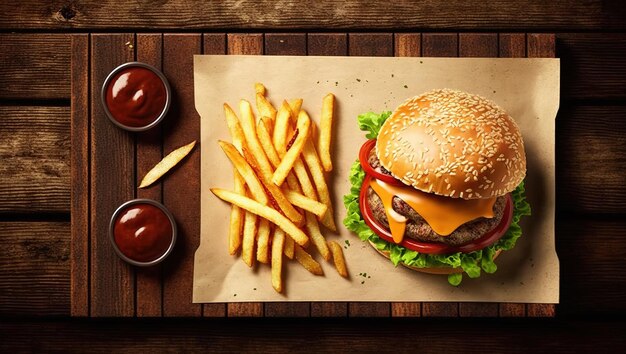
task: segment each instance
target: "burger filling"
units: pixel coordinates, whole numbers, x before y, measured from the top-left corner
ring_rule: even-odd
[[[487,233],[497,227],[502,220],[506,203],[506,196],[502,196],[497,198],[493,206],[493,218],[480,217],[470,221],[461,225],[448,235],[443,236],[436,233],[423,217],[404,201],[400,197],[394,196],[392,202],[392,207],[394,211],[407,219],[404,236],[418,241],[427,242],[436,242],[454,246],[458,246],[466,244],[480,238]],[[389,225],[386,210],[381,199],[371,187],[367,190],[367,202],[372,212],[372,216],[381,224],[389,229]],[[376,155],[372,153],[369,157],[368,161],[373,168],[378,169],[383,173],[390,174],[387,170],[382,167]]]

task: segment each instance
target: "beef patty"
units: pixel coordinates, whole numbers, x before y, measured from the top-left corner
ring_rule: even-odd
[[[408,219],[404,236],[413,239],[424,242],[438,242],[453,246],[463,245],[479,238],[495,228],[499,224],[502,219],[506,203],[506,196],[501,196],[496,199],[494,206],[494,218],[486,218],[482,217],[475,219],[460,226],[448,236],[442,236],[434,232],[430,225],[413,209],[399,197],[394,197],[392,201],[392,206],[394,210]],[[377,221],[389,229],[387,217],[384,207],[380,198],[370,186],[367,192],[367,201],[373,216]],[[372,154],[369,159],[370,164],[375,168],[379,168],[383,173],[390,174],[380,164],[376,156]]]

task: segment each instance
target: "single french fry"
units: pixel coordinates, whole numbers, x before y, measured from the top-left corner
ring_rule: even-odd
[[[321,233],[319,227],[318,222],[316,218],[312,213],[306,212],[306,228],[311,239],[313,244],[314,244],[322,256],[326,261],[329,261],[331,257],[330,252],[328,246],[324,237]]]
[[[274,289],[278,292],[282,292],[283,287],[282,274],[282,256],[285,239],[285,234],[283,230],[279,227],[275,227],[272,238],[271,261],[271,273],[272,285]]]
[[[334,94],[330,93],[325,96],[323,100],[321,117],[318,150],[324,171],[328,172],[332,171],[332,162],[330,153],[330,149],[334,111],[334,105],[335,99]]]
[[[269,201],[264,189],[261,183],[251,167],[241,154],[237,150],[234,145],[224,141],[218,141],[220,146],[226,154],[237,170],[245,180],[251,194],[256,201],[264,205],[267,205]]]
[[[290,220],[276,210],[253,200],[245,196],[229,191],[217,188],[214,188],[210,190],[219,198],[232,204],[234,204],[242,208],[268,220],[282,229],[301,246],[307,246],[309,237]]]
[[[315,200],[319,200],[315,189],[310,179],[304,163],[301,158],[298,158],[294,164],[293,170],[299,182],[303,192],[305,196],[311,199]]]
[[[284,100],[277,114],[274,127],[272,140],[275,148],[281,158],[286,152],[287,150],[288,137],[289,129],[291,125],[291,110],[287,102]]]
[[[291,204],[314,214],[319,217],[323,217],[323,216],[327,211],[327,207],[326,205],[315,200],[307,197],[295,191],[291,190],[283,190],[284,194]]]
[[[255,93],[260,94],[264,96],[266,95],[266,87],[261,83],[255,83]]]
[[[306,141],[302,154],[311,174],[313,180],[319,197],[319,201],[325,204],[328,209],[327,213],[320,219],[320,222],[329,229],[336,232],[336,226],[333,217],[333,209],[329,191],[325,179],[322,167],[314,147],[311,141]]]
[[[229,254],[235,255],[241,246],[242,240],[242,230],[245,211],[235,205],[232,205],[230,218],[229,233]],[[245,181],[238,171],[234,168],[233,172],[234,176],[234,192],[244,195],[246,193],[245,188]]]
[[[292,112],[291,119],[294,124],[296,123],[303,102],[303,98],[299,98],[295,99],[292,99],[289,103],[290,108]]]
[[[312,258],[312,256],[308,253],[300,246],[296,245],[295,248],[295,257],[298,262],[306,269],[310,272],[315,275],[323,275],[324,273],[322,268],[320,264]]]
[[[257,252],[256,257],[257,261],[265,264],[269,263],[268,255],[269,251],[270,226],[270,222],[266,219],[260,218],[257,234]]]
[[[276,168],[280,163],[280,158],[273,145],[271,137],[266,127],[266,117],[262,117],[260,121],[257,124],[257,134],[262,147],[264,149],[265,153],[273,167]],[[287,181],[288,185],[291,190],[300,192],[301,190],[297,178],[291,171],[287,177]]]
[[[256,103],[257,109],[259,116],[263,117],[267,117],[265,122],[268,132],[272,133],[274,128],[274,122],[276,118],[277,111],[271,103],[267,99],[263,94],[257,93],[255,97],[256,97]]]
[[[190,143],[181,147],[176,149],[170,153],[158,163],[145,175],[140,184],[138,188],[144,188],[150,186],[176,165],[190,153],[196,144],[195,140]]]
[[[299,213],[284,195],[282,190],[277,186],[268,178],[260,172],[258,168],[255,164],[251,164],[252,169],[257,172],[257,175],[260,181],[276,203],[282,212],[292,221],[299,226],[303,225],[304,221],[303,215]],[[246,149],[244,149],[244,157],[245,155],[248,161],[252,160]]]
[[[245,135],[241,125],[239,119],[235,113],[232,109],[228,104],[224,103],[223,108],[224,108],[224,112],[233,143],[233,144],[241,154],[244,145],[246,141]]]
[[[345,260],[341,246],[335,241],[329,241],[328,246],[332,254],[333,262],[334,260],[335,267],[338,272],[342,277],[346,278],[348,277],[348,273]]]
[[[242,259],[247,266],[251,267],[254,265],[254,251],[255,237],[257,230],[257,214],[250,212],[246,212],[244,220],[243,236],[242,253]]]
[[[293,167],[295,161],[300,155],[305,143],[309,137],[309,130],[311,123],[309,116],[302,110],[298,118],[297,131],[297,135],[293,143],[281,160],[281,162],[274,172],[272,179],[272,182],[278,186],[282,185],[284,181]]]
[[[240,100],[240,119],[246,141],[245,147],[247,146],[252,154],[261,173],[270,180],[273,173],[273,169],[258,139],[256,132],[256,126],[253,112],[249,102],[245,100]]]
[[[290,259],[293,259],[294,257],[294,252],[295,242],[293,239],[289,238],[288,237],[285,241],[284,248],[284,255]]]

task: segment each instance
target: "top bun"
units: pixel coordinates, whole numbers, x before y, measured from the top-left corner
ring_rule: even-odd
[[[472,199],[489,198],[504,195],[514,190],[524,178],[526,173],[526,160],[523,142],[518,126],[506,112],[491,101],[479,96],[448,89],[437,89],[412,98],[406,101],[397,108],[381,127],[376,146],[376,153],[383,167],[391,172],[394,177],[421,191],[454,198]]]

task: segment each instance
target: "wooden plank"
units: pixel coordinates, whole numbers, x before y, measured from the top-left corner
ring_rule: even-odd
[[[339,33],[319,33],[315,34],[311,33],[307,35],[307,51],[309,55],[332,56],[343,56],[347,55],[347,41],[348,39],[347,34]],[[312,302],[310,307],[311,317],[346,317],[348,313],[348,306],[347,302]]]
[[[71,315],[84,317],[89,315],[89,248],[90,244],[89,233],[89,166],[90,162],[89,151],[89,132],[90,120],[89,101],[90,91],[89,54],[89,35],[72,35],[71,40],[72,55],[71,64],[71,91],[72,95],[71,116],[71,147],[70,151],[71,171],[71,250],[70,254],[71,264]]]
[[[309,33],[307,36],[307,45],[308,55],[317,56],[347,56],[347,48],[348,38],[346,33]]]
[[[227,34],[227,53],[230,55],[262,55],[264,46],[262,34]],[[249,302],[245,303],[227,303],[227,316],[232,317],[237,317],[250,316],[250,314],[263,314],[264,310],[263,303],[257,302],[254,303]]]
[[[391,313],[391,306],[389,302],[350,302],[348,305],[348,316],[352,318],[357,317],[390,317]]]
[[[422,36],[422,55],[425,57],[458,57],[458,35],[455,33],[424,33]],[[459,308],[458,303],[454,302],[422,302],[421,315],[424,317],[457,317],[459,314],[458,310]]]
[[[394,35],[394,56],[401,57],[417,57],[421,56],[421,34],[417,33],[399,33]]]
[[[132,135],[111,123],[104,112],[100,100],[100,88],[106,76],[117,66],[134,58],[133,50],[128,47],[127,43],[133,40],[132,34],[93,34],[91,44],[91,88],[90,92],[91,110],[91,199],[90,203],[91,239],[91,317],[134,316],[134,276],[132,267],[121,260],[115,253],[110,243],[108,235],[109,218],[117,207],[134,196],[134,140]]]
[[[66,107],[24,106],[0,106],[0,214],[15,212],[27,214],[46,213],[67,213],[70,208],[70,167],[69,163],[70,153],[69,126],[70,110]]]
[[[469,302],[461,302],[458,309],[460,317],[474,317],[472,318],[481,317],[498,317],[499,313],[499,303],[491,303]]]
[[[500,33],[499,36],[499,56],[502,57],[521,58],[526,57],[526,35],[523,33]]]
[[[38,0],[23,0],[17,8],[9,2],[0,3],[0,27],[4,30],[53,30],[70,29],[89,30],[93,29],[174,30],[239,28],[260,30],[265,29],[337,29],[408,30],[419,28],[433,30],[470,29],[474,30],[517,29],[522,28],[541,30],[548,28],[561,31],[571,29],[588,30],[622,30],[626,28],[623,20],[626,12],[619,2],[597,0],[537,3],[527,0],[514,2],[503,0],[473,3],[469,7],[465,2],[458,0],[442,2],[433,0],[407,1],[390,6],[390,2],[348,0],[338,3],[326,1],[312,2],[302,6],[282,5],[276,6],[275,2],[247,2],[243,4],[235,0],[212,2],[189,3],[173,1],[155,4],[145,3],[111,3],[92,0],[79,2],[56,2],[43,6]]]
[[[270,302],[264,303],[264,317],[310,317],[311,312],[310,309],[310,302],[295,302]]]
[[[498,57],[498,35],[495,33],[459,33],[459,57]]]
[[[226,54],[226,35],[223,33],[213,33],[209,34],[203,34],[202,38],[203,42],[203,54]],[[204,317],[225,317],[227,314],[227,308],[225,303],[221,303],[202,304],[202,313]]]
[[[421,308],[422,304],[419,302],[395,302],[391,304],[391,317],[420,317],[422,313]]]
[[[136,286],[136,317],[158,317],[162,315],[162,264],[146,268],[135,268]],[[147,172],[162,159],[162,127],[160,125],[147,131],[136,134],[136,178],[135,185],[138,186]],[[134,43],[137,61],[143,62],[153,66],[160,70],[162,61],[162,34],[138,34]],[[136,188],[136,198],[145,198],[162,202],[162,183],[159,181],[150,187],[142,189]]]
[[[70,61],[70,37],[66,34],[25,34],[3,33],[0,37],[0,85],[0,99],[70,99],[70,71],[68,65]]]
[[[421,56],[421,34],[417,33],[394,34],[394,55],[400,57],[417,57]],[[393,302],[391,305],[391,317],[417,317],[421,316],[421,302]]]
[[[540,57],[553,58],[555,55],[555,38],[554,34],[531,34],[533,33],[527,35],[527,57]],[[554,317],[555,313],[555,305],[551,304],[527,304],[527,316],[532,317]]]
[[[561,60],[561,88],[562,96],[573,99],[626,100],[626,68],[623,61],[626,56],[626,33],[564,33],[557,35],[557,55]]]
[[[263,34],[232,33],[227,35],[227,54],[232,55],[263,55]]]
[[[566,212],[592,214],[622,214],[626,212],[626,178],[623,173],[623,157],[626,153],[626,142],[623,135],[626,130],[626,120],[617,117],[626,117],[626,106],[589,106],[569,105],[561,108],[556,124],[556,157],[558,162],[556,167],[557,203],[558,210]]]
[[[499,303],[499,317],[526,317],[526,304],[522,303]]]
[[[0,250],[0,316],[66,316],[70,314],[70,238],[70,222],[0,222],[0,242],[2,246]],[[7,338],[3,334],[3,341]]]
[[[200,316],[202,307],[192,303],[193,261],[194,254],[199,244],[200,232],[200,153],[197,147],[163,182],[163,202],[176,218],[178,229],[177,245],[171,256],[163,264],[164,273],[163,294],[163,316]],[[172,87],[174,104],[163,127],[164,135],[163,150],[164,154],[200,138],[200,120],[194,105],[193,78],[193,54],[201,54],[201,34],[165,34],[163,40],[163,71]]]
[[[458,34],[454,33],[424,33],[422,36],[422,55],[425,57],[454,57],[458,56]]]
[[[348,52],[350,56],[393,56],[393,33],[351,33],[348,35],[349,41]]]

